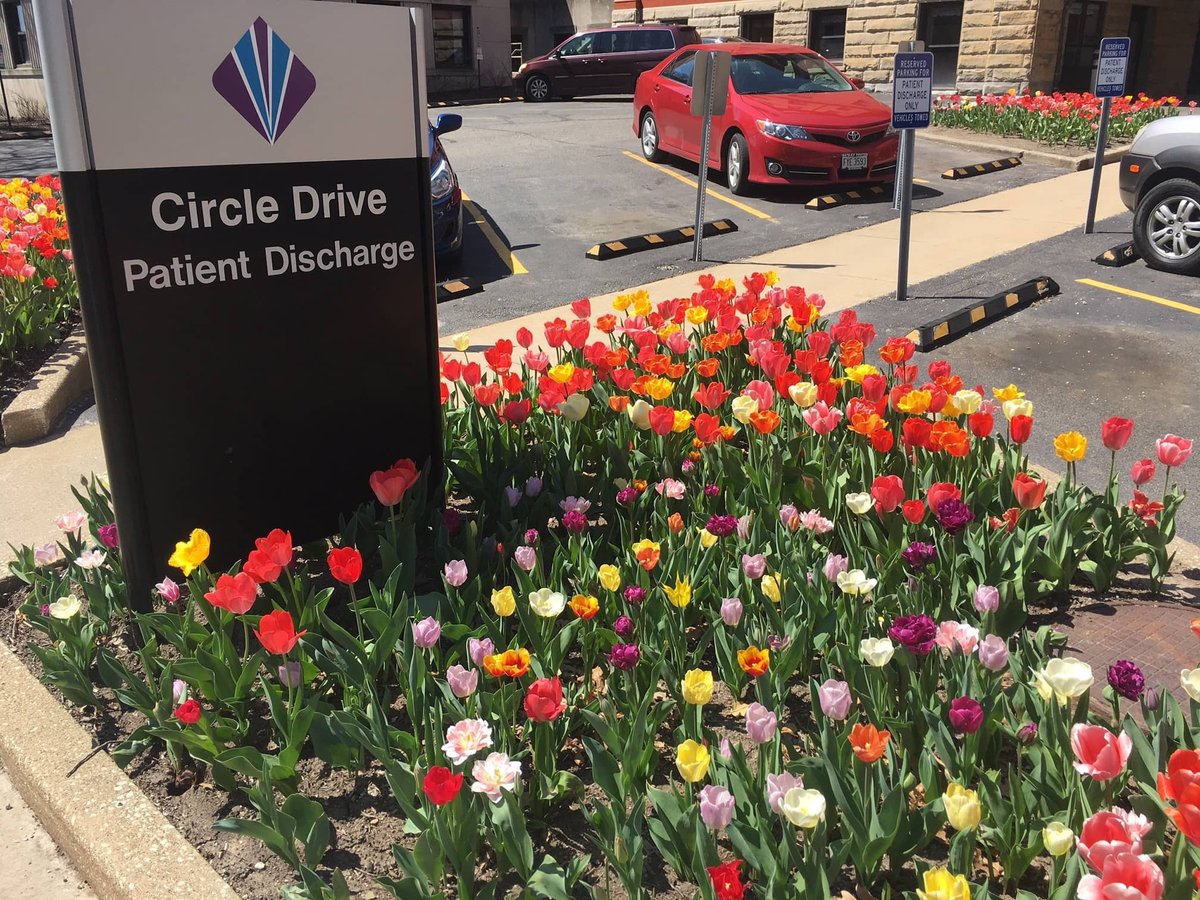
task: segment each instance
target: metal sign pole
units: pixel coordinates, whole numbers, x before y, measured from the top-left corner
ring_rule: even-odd
[[[900,191],[900,224],[897,301],[907,301],[912,209],[912,194],[915,142],[915,130],[907,129],[902,132],[901,141],[901,162],[903,170],[899,177]]]
[[[905,162],[907,143],[904,132],[902,132],[898,146],[898,152],[896,164],[894,187],[893,210],[897,210],[901,209],[902,204],[903,186],[902,188],[903,180],[901,174],[905,166]]]
[[[1092,175],[1084,234],[1093,234],[1095,217],[1102,174],[1102,169],[1107,142],[1107,134],[1111,111],[1112,97],[1105,97],[1102,102],[1101,116],[1097,133],[1097,143]]]
[[[1112,97],[1124,96],[1128,63],[1131,47],[1131,39],[1127,37],[1102,38],[1099,50],[1094,91],[1095,96],[1102,99],[1102,110],[1097,132],[1097,141],[1084,230],[1084,234],[1093,234],[1097,203],[1107,142],[1108,125],[1110,120]]]
[[[695,221],[693,261],[699,262],[703,260],[702,249],[705,203],[708,175],[708,164],[713,106],[713,93],[716,71],[715,61],[712,53],[702,53],[708,59],[704,68],[702,134]],[[697,62],[702,54],[697,52]]]
[[[900,131],[900,141],[898,149],[896,190],[900,217],[896,299],[902,302],[908,299],[908,288],[915,144],[915,129],[928,127],[931,121],[932,99],[933,55],[924,51],[922,42],[903,42],[894,60],[893,85],[892,127]]]

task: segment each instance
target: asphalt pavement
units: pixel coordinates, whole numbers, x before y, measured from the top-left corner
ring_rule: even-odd
[[[678,245],[605,261],[587,259],[584,252],[596,243],[694,224],[697,166],[676,158],[655,166],[642,159],[632,123],[633,106],[628,98],[598,98],[537,104],[499,103],[446,109],[464,116],[463,128],[442,138],[469,201],[463,266],[440,275],[464,274],[483,284],[484,292],[439,305],[442,332],[456,332],[534,312],[564,300],[610,292],[705,266],[691,261],[691,245]],[[746,197],[735,197],[726,190],[720,173],[712,172],[705,219],[732,218],[740,230],[704,241],[705,258],[709,263],[731,261],[895,218],[890,199],[817,211],[804,207],[819,192],[813,189],[763,188]],[[976,153],[918,138],[915,164],[914,209],[932,209],[1062,174],[1063,170],[1033,163],[967,180],[942,180],[941,173],[953,167],[986,161]]]
[[[1080,478],[1094,485],[1104,483],[1111,459],[1100,439],[1100,422],[1113,415],[1136,421],[1131,443],[1117,456],[1126,501],[1130,496],[1129,467],[1136,459],[1155,456],[1154,439],[1168,433],[1200,440],[1200,280],[1151,270],[1139,260],[1122,268],[1102,267],[1091,260],[1102,252],[1130,239],[1131,214],[1100,221],[1093,236],[1077,231],[1046,241],[1025,253],[1011,254],[913,286],[910,301],[902,304],[885,297],[856,307],[859,318],[877,325],[881,340],[943,317],[1037,276],[1050,276],[1062,291],[917,358],[924,365],[936,359],[949,360],[969,385],[1000,386],[1015,383],[1034,404],[1034,431],[1028,446],[1033,461],[1055,471],[1065,472],[1065,464],[1054,455],[1053,440],[1059,432],[1077,430],[1089,438],[1088,456],[1076,466]],[[1179,536],[1200,544],[1200,455],[1199,451],[1186,465],[1171,472],[1171,479],[1191,494],[1177,518]],[[1162,496],[1162,468],[1148,493],[1154,500]]]

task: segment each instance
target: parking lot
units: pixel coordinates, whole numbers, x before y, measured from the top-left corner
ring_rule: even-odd
[[[605,261],[586,259],[585,250],[600,242],[693,224],[697,166],[677,159],[656,166],[643,160],[632,127],[632,103],[627,97],[540,103],[497,103],[445,109],[463,116],[463,128],[442,139],[469,202],[464,256],[461,267],[440,273],[467,275],[483,285],[484,292],[444,303],[438,309],[443,331],[463,330],[556,305],[575,297],[595,295],[692,269],[690,244],[669,247]],[[862,227],[894,217],[889,195],[885,200],[816,211],[804,207],[817,190],[765,188],[747,197],[733,197],[714,171],[706,204],[706,219],[731,218],[739,231],[704,241],[707,262],[728,261]],[[942,180],[941,173],[955,166],[986,161],[973,152],[918,138],[915,166],[914,208],[931,209],[1062,174],[1062,170],[1033,163],[967,180]]]

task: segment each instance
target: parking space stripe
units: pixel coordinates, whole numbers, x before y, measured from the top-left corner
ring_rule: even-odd
[[[461,200],[471,214],[472,222],[478,226],[499,257],[502,262],[506,264],[513,275],[528,274],[528,270],[504,242],[477,205],[463,191]]]
[[[1076,280],[1078,283],[1162,305],[1171,308],[1200,315],[1200,307],[1192,306],[1168,299],[1086,278]]]
[[[778,221],[772,216],[708,188],[705,192],[708,196],[731,205],[758,218],[773,222]],[[697,181],[672,170],[664,166],[651,162],[636,154],[629,151],[623,151],[624,155],[672,177],[694,188],[698,186]]]

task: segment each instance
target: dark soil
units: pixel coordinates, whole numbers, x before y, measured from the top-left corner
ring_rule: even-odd
[[[67,336],[69,336],[81,320],[77,312],[60,325],[61,337],[41,349],[27,348],[20,351],[12,362],[0,364],[0,412],[7,408],[16,396],[27,387],[42,366],[54,356]]]

